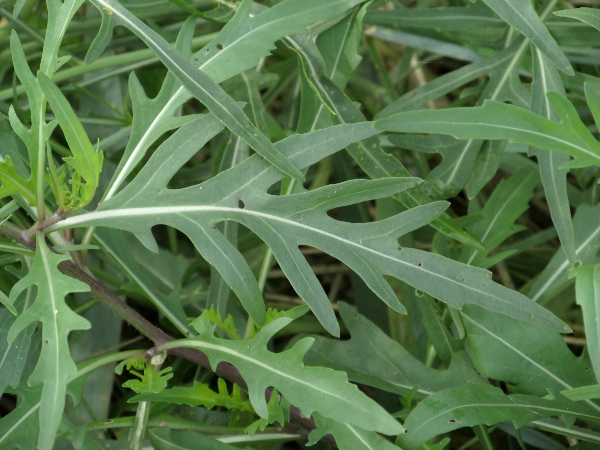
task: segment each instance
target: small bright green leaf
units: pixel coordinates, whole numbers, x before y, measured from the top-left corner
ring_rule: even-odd
[[[562,71],[568,75],[573,75],[574,72],[567,58],[554,39],[538,15],[529,1],[515,0],[483,0],[488,6],[510,25],[515,28],[529,38],[534,45],[542,52]]]
[[[268,56],[275,47],[275,42],[288,34],[306,33],[310,26],[320,22],[343,14],[363,0],[287,0],[270,8],[254,5],[261,13],[250,15],[248,10],[251,2],[245,1],[237,13],[227,24],[212,42],[194,55],[198,68],[216,83],[220,83],[255,66],[264,57]],[[134,85],[138,87],[132,97],[134,109],[134,124],[131,139],[108,192],[108,199],[113,195],[136,165],[143,157],[149,146],[164,132],[182,125],[185,117],[175,120],[173,116],[184,102],[191,97],[187,90],[180,86],[172,75],[167,76],[159,94],[153,100],[147,100],[143,90],[132,73],[130,80],[130,90]],[[88,53],[93,52],[98,56],[104,49],[112,37],[112,26],[105,20],[99,34]],[[188,51],[185,47],[185,41],[191,41],[195,24],[194,20],[186,22],[177,41],[182,44],[176,48],[181,52]],[[104,41],[100,44],[98,40],[103,37]]]
[[[42,73],[38,73],[38,81],[52,108],[62,129],[73,156],[63,159],[75,172],[75,176],[71,178],[72,192],[71,204],[64,205],[67,212],[84,207],[91,201],[98,186],[103,159],[103,154],[95,149],[91,143],[82,125],[65,97],[52,81]],[[85,183],[77,181],[76,175],[82,177]]]
[[[300,317],[305,314],[305,310],[298,308],[293,308],[286,311],[285,310],[279,311],[273,308],[269,308],[266,313],[266,318],[265,323],[261,325],[254,323],[252,325],[252,329],[250,330],[249,337],[256,335],[260,330],[270,323],[278,319],[286,317],[294,320]]]
[[[325,368],[305,366],[302,361],[313,342],[313,338],[305,338],[297,342],[292,348],[281,353],[272,353],[265,347],[274,334],[292,321],[288,318],[281,318],[264,327],[255,337],[245,340],[235,341],[220,339],[214,336],[212,328],[205,318],[204,329],[197,338],[174,341],[159,346],[161,350],[180,347],[197,349],[208,357],[213,368],[221,362],[228,362],[236,367],[248,385],[249,398],[258,415],[264,418],[268,417],[267,404],[265,400],[265,390],[269,387],[274,387],[292,404],[298,407],[307,418],[316,411],[338,422],[351,424],[392,435],[402,432],[403,427],[380,406],[359,391],[357,387],[349,383],[344,373]]]
[[[148,401],[153,403],[160,402],[164,402],[195,407],[202,406],[208,409],[212,409],[216,406],[220,406],[230,410],[237,410],[255,412],[249,401],[242,399],[240,387],[234,383],[232,393],[229,394],[226,383],[223,379],[219,379],[218,386],[218,392],[214,391],[207,386],[195,381],[192,387],[177,387],[166,389],[156,393],[150,392],[145,392],[135,396],[128,400],[129,403]]]
[[[221,315],[220,311],[216,310],[214,306],[211,306],[210,309],[206,309],[203,313],[208,319],[209,321],[227,334],[232,338],[237,340],[240,339],[232,316],[230,314],[224,319]],[[191,325],[194,326],[194,321],[192,321]],[[211,283],[213,282],[211,279]]]
[[[460,139],[504,139],[509,141],[538,147],[545,150],[560,151],[570,155],[575,159],[567,165],[571,168],[586,167],[591,164],[600,166],[600,144],[591,134],[582,122],[572,104],[558,94],[550,91],[548,98],[562,121],[557,123],[542,117],[528,110],[515,106],[494,101],[486,101],[482,107],[454,108],[439,110],[423,110],[398,113],[376,122],[376,127],[383,131],[417,133],[448,134]]]
[[[596,377],[600,383],[600,328],[598,324],[598,318],[600,314],[600,265],[588,265],[575,269],[572,274],[576,276],[576,295],[577,303],[582,309],[586,338],[587,348]]]
[[[149,362],[145,366],[142,373],[130,369],[130,373],[140,378],[138,379],[132,379],[124,382],[122,386],[130,389],[139,394],[154,393],[158,393],[164,390],[167,385],[167,381],[173,377],[172,371],[172,367],[167,367],[161,370],[158,370],[157,366]]]
[[[46,245],[42,233],[37,234],[37,250],[29,274],[14,285],[9,297],[12,303],[21,292],[31,286],[37,286],[37,296],[32,305],[20,315],[9,330],[8,338],[9,344],[26,328],[33,323],[42,322],[42,350],[35,368],[29,379],[30,386],[43,384],[40,411],[40,421],[44,421],[44,426],[39,429],[38,446],[42,449],[51,449],[62,417],[65,399],[67,380],[76,373],[76,367],[69,352],[68,337],[71,331],[88,329],[90,325],[88,321],[71,310],[65,302],[65,296],[74,292],[85,292],[89,290],[88,286],[61,273],[56,266],[70,257],[52,253]]]
[[[405,450],[417,450],[427,440],[455,429],[483,424],[490,425],[511,421],[517,428],[544,417],[560,416],[595,421],[600,421],[597,411],[584,404],[574,402],[558,394],[553,398],[544,398],[515,394],[507,396],[498,388],[485,384],[471,385],[467,384],[435,393],[422,401],[409,415],[405,423],[407,433],[398,437],[399,443]]]

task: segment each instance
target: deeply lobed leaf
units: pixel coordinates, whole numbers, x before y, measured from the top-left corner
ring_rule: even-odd
[[[569,329],[550,312],[532,303],[524,296],[491,281],[489,272],[472,268],[431,253],[397,247],[398,237],[430,222],[441,214],[448,205],[444,202],[431,203],[374,223],[353,224],[336,221],[325,213],[330,209],[370,199],[386,197],[413,186],[417,180],[409,178],[384,178],[376,180],[356,180],[295,195],[278,197],[267,194],[267,189],[283,177],[255,156],[197,186],[176,190],[166,189],[168,181],[201,145],[222,129],[210,115],[186,125],[164,143],[132,183],[117,196],[101,205],[98,210],[62,221],[54,229],[94,225],[106,226],[132,231],[148,248],[157,248],[149,229],[155,224],[162,223],[175,227],[186,234],[209,263],[215,266],[237,295],[253,319],[260,323],[264,322],[264,306],[256,281],[242,256],[215,227],[221,221],[234,220],[247,226],[267,243],[294,287],[329,332],[338,336],[339,328],[329,301],[312,270],[298,249],[301,244],[323,249],[352,268],[385,303],[400,312],[405,310],[383,276],[392,275],[460,309],[464,303],[479,304],[487,309],[564,332]],[[288,138],[277,143],[277,148],[299,167],[305,167],[353,142],[373,136],[375,131],[369,122],[334,127]]]
[[[290,349],[280,353],[269,352],[265,347],[274,334],[292,321],[287,317],[278,319],[266,326],[250,339],[235,341],[221,339],[214,336],[213,327],[201,315],[200,322],[196,325],[200,335],[196,338],[174,341],[160,346],[161,350],[179,347],[193,348],[205,353],[214,369],[221,362],[228,362],[237,368],[247,384],[250,401],[259,416],[267,418],[268,414],[265,391],[268,387],[274,387],[292,404],[298,407],[306,417],[310,417],[315,411],[338,422],[354,425],[392,435],[403,432],[402,426],[387,413],[381,406],[361,393],[356,386],[348,383],[345,373],[324,368],[304,366],[302,360],[313,342],[313,338],[306,338],[299,341]]]
[[[17,319],[10,328],[7,339],[10,343],[28,326],[39,321],[42,325],[42,350],[34,370],[29,379],[29,384],[33,386],[43,384],[40,408],[40,423],[44,423],[38,435],[38,448],[48,449],[52,447],[61,420],[64,407],[67,382],[77,371],[69,350],[68,337],[71,331],[88,329],[91,325],[87,320],[73,312],[65,302],[65,296],[74,292],[85,292],[89,290],[88,286],[61,273],[56,266],[70,257],[52,253],[46,245],[42,233],[37,233],[37,249],[30,272],[12,288],[10,298],[11,303],[28,287],[37,285],[37,295],[35,301]]]

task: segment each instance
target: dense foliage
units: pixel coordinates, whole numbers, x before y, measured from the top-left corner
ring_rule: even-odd
[[[357,450],[503,448],[600,448],[600,264],[600,208],[598,201],[600,98],[600,11],[574,1],[482,0],[0,0],[0,262],[0,449],[281,449],[304,448]]]

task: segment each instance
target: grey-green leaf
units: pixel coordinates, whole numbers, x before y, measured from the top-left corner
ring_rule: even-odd
[[[151,48],[168,69],[173,72],[187,90],[200,101],[220,120],[234,133],[242,138],[258,153],[287,175],[303,180],[304,176],[292,163],[279,153],[267,137],[255,127],[236,102],[216,83],[206,74],[194,66],[185,58],[165,41],[161,36],[146,25],[116,1],[100,0],[90,0],[103,14],[103,21],[113,21],[112,28],[116,25],[122,25],[127,27]]]
[[[578,403],[559,395],[554,398],[544,398],[515,394],[507,396],[498,388],[485,384],[471,385],[467,384],[438,392],[423,400],[409,415],[405,423],[407,433],[399,437],[399,442],[405,450],[417,450],[423,443],[437,435],[443,434],[458,428],[470,427],[482,424],[489,425],[510,421],[518,428],[539,418],[555,416],[578,417],[585,420],[600,421],[597,411],[584,404]]]
[[[537,47],[562,71],[568,75],[573,75],[574,72],[567,58],[554,39],[538,15],[529,1],[515,0],[483,0],[488,6],[510,25],[518,30],[530,39],[533,44]]]
[[[265,347],[274,334],[293,320],[285,316],[268,324],[252,338],[245,340],[226,340],[214,337],[210,325],[196,338],[169,342],[160,347],[165,350],[170,348],[183,347],[196,349],[207,355],[213,369],[221,362],[228,362],[236,367],[248,385],[249,398],[257,413],[265,419],[268,415],[265,393],[266,388],[273,387],[279,392],[292,404],[298,407],[306,417],[310,417],[315,411],[338,422],[353,425],[391,435],[395,435],[403,432],[403,427],[379,405],[348,382],[346,373],[320,367],[308,367],[303,364],[304,356],[315,340],[307,337],[299,341],[291,348],[281,353],[272,353]]]
[[[559,124],[525,109],[495,101],[486,101],[482,107],[455,108],[440,110],[424,110],[398,113],[376,122],[376,126],[383,131],[419,133],[448,134],[460,139],[505,139],[511,142],[535,146],[546,150],[559,151],[569,154],[575,159],[568,164],[570,168],[600,165],[600,145],[581,121],[573,105],[557,93],[549,92],[548,98],[562,120]]]
[[[337,336],[339,328],[326,295],[311,296],[322,289],[316,279],[300,261],[297,247],[303,244],[319,248],[342,261],[363,278],[366,284],[389,306],[402,313],[404,309],[384,277],[390,274],[459,309],[466,303],[476,303],[494,311],[560,331],[568,331],[568,327],[550,312],[536,305],[520,294],[493,282],[490,273],[424,251],[398,248],[397,237],[431,222],[445,210],[447,202],[438,202],[421,206],[381,221],[359,224],[336,221],[325,213],[330,209],[371,199],[387,197],[413,186],[418,180],[411,178],[384,178],[376,180],[358,180],[322,188],[304,193],[279,197],[266,194],[267,189],[282,178],[281,173],[271,170],[255,156],[199,185],[179,190],[166,189],[168,181],[202,144],[197,137],[203,132],[206,140],[221,129],[214,118],[206,116],[183,127],[161,146],[135,179],[115,197],[103,203],[97,211],[64,220],[52,229],[94,225],[107,226],[131,231],[150,248],[156,247],[149,229],[155,224],[161,223],[176,227],[187,235],[207,260],[218,269],[252,317],[260,324],[264,319],[264,308],[257,282],[241,254],[214,226],[224,220],[234,220],[253,230],[271,247],[287,276],[329,332]],[[276,144],[278,149],[300,167],[306,167],[353,142],[371,137],[376,133],[371,122],[337,126],[288,138]]]
[[[596,380],[600,381],[600,329],[598,325],[598,318],[600,313],[598,309],[600,306],[600,265],[597,264],[584,266],[575,270],[576,280],[576,293],[577,303],[582,310],[586,334],[587,348],[596,376]]]

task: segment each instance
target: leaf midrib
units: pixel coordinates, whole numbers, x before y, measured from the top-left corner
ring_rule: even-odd
[[[216,206],[170,206],[168,207],[151,207],[127,208],[115,210],[90,212],[84,215],[71,217],[49,228],[48,231],[55,231],[60,229],[84,226],[96,220],[130,217],[153,216],[160,214],[180,214],[198,212],[223,212],[233,214],[250,215],[269,220],[280,222],[305,229],[313,233],[320,234],[330,239],[352,247],[356,247],[404,266],[414,266],[409,263],[347,239],[320,229],[311,227],[305,224],[281,217],[246,209]],[[433,276],[443,278],[447,282],[455,284],[475,292],[486,297],[491,297],[497,301],[507,304],[514,308],[514,304],[500,297],[470,285],[463,284],[449,277],[445,277],[436,272],[430,271],[421,266],[419,269]]]

